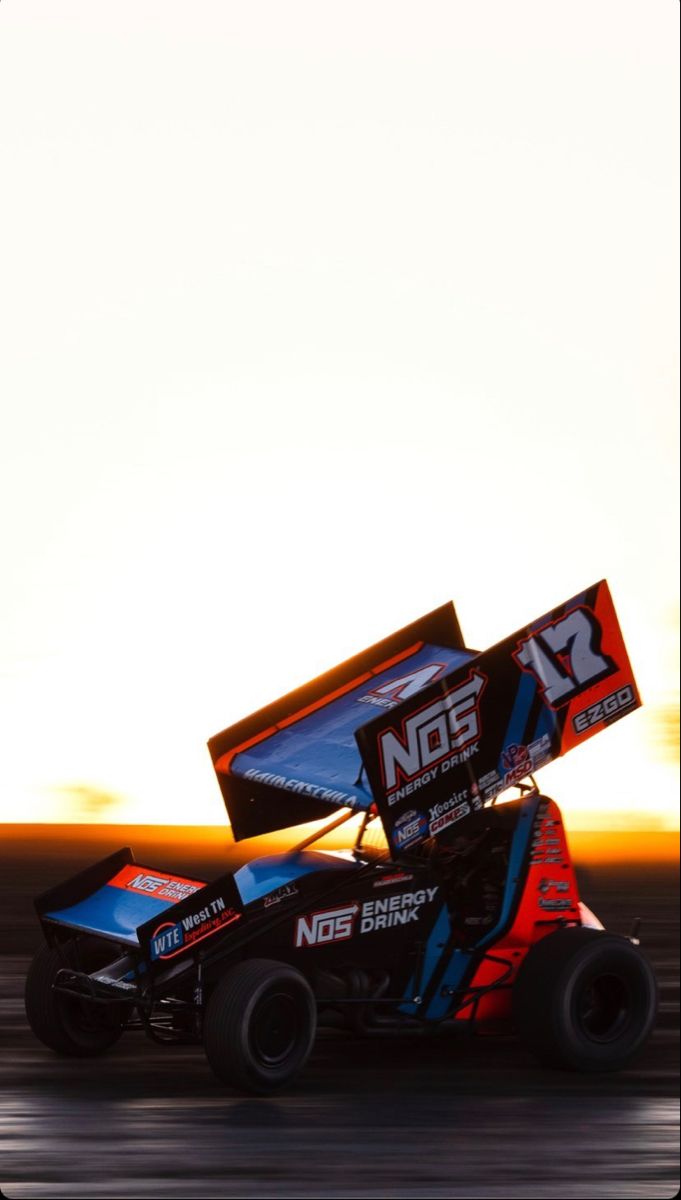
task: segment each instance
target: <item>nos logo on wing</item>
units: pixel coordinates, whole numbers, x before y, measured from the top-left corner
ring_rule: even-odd
[[[464,749],[479,738],[481,732],[479,710],[480,699],[488,678],[478,670],[472,670],[465,681],[404,719],[401,730],[389,729],[380,733],[378,740],[379,757],[384,787],[389,793],[402,782],[408,782],[453,753]]]

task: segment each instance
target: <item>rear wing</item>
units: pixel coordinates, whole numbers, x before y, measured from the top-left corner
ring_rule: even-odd
[[[505,790],[641,704],[607,584],[602,580],[481,654],[465,647],[453,606],[446,605],[209,740],[209,748],[236,840],[322,818],[338,807],[362,812],[376,802],[391,847],[396,853],[430,836],[440,835]]]
[[[606,581],[601,581],[420,691],[418,695],[358,729],[355,736],[391,848],[397,852],[428,838],[444,834],[474,811],[545,764],[562,755],[639,706],[641,702]]]
[[[34,903],[49,944],[62,932],[87,934],[116,944],[141,956],[149,968],[162,968],[168,962],[193,951],[207,939],[242,920],[243,904],[232,873],[228,872],[210,883],[184,877],[136,863],[131,848],[125,847],[41,895]]]
[[[138,928],[150,921],[160,920],[167,910],[205,890],[205,881],[191,879],[137,863],[130,847],[124,847],[38,897],[34,903],[47,940],[50,944],[58,927],[135,947],[139,945]]]

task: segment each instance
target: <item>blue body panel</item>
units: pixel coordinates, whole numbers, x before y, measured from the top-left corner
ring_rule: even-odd
[[[428,939],[426,946],[420,982],[420,988],[421,994],[425,991],[440,960],[450,934],[450,920],[447,905],[443,904]],[[413,1003],[414,994],[417,981],[413,974],[405,988],[405,1003],[400,1005],[400,1011],[409,1015],[423,1015],[421,1006]]]
[[[513,836],[501,910],[497,923],[477,944],[474,949],[478,950],[493,943],[505,929],[511,910],[516,898],[520,884],[520,874],[529,845],[535,817],[540,801],[539,794],[526,798],[521,810]]]
[[[106,936],[134,945],[139,944],[136,932],[138,927],[173,905],[173,901],[122,889],[108,884],[101,887],[90,896],[76,904],[63,909],[44,913],[45,917],[70,927]]]
[[[422,687],[474,658],[473,652],[426,644],[407,657],[365,680],[354,688],[236,755],[229,768],[234,775],[248,777],[250,772],[267,773],[279,777],[276,785],[297,791],[296,784],[345,793],[345,802],[361,809],[369,807],[373,800],[369,787],[361,779],[362,762],[354,736],[355,730],[391,705],[389,693],[384,704],[377,706],[367,702],[367,695],[420,669],[441,665],[442,669],[423,679]],[[331,802],[343,803],[342,798]]]
[[[138,945],[137,928],[174,905],[172,901],[106,884],[85,899],[71,906],[45,913],[46,918],[72,928],[106,936],[131,945]],[[264,896],[281,886],[312,873],[322,871],[332,872],[361,866],[352,856],[328,852],[303,851],[299,852],[263,857],[241,867],[234,876],[243,904],[247,904]]]
[[[261,898],[278,888],[311,873],[322,871],[346,870],[350,867],[358,867],[362,865],[350,856],[338,855],[322,852],[303,851],[293,854],[273,855],[257,859],[241,867],[234,876],[242,901],[246,904]]]
[[[416,981],[412,975],[405,990],[405,1001],[400,1007],[400,1011],[412,1015],[419,1015],[429,1021],[442,1020],[454,1008],[456,998],[447,992],[459,986],[473,957],[481,958],[480,952],[493,945],[504,934],[520,885],[520,876],[529,845],[540,796],[528,797],[519,812],[517,824],[512,837],[509,862],[501,908],[496,924],[470,949],[445,950],[450,931],[450,921],[446,905],[443,906],[426,944],[420,990],[424,993],[445,953],[450,957],[442,976],[438,990],[430,1000],[426,1010],[411,1003]]]

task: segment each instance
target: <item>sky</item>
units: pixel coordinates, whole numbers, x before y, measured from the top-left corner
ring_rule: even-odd
[[[678,326],[678,5],[615,0],[414,3],[118,2],[2,0],[0,24],[0,821],[223,823],[224,811],[205,743],[218,730],[447,600],[454,599],[468,645],[483,649],[602,577],[609,581],[645,707],[540,774],[574,828],[678,828]]]

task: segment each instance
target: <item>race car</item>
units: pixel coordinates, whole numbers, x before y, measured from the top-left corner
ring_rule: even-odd
[[[157,1042],[202,1042],[212,1071],[227,1085],[261,1095],[290,1084],[312,1051],[318,1025],[334,1025],[363,1036],[452,1030],[516,1031],[544,1064],[586,1071],[621,1069],[642,1046],[654,1024],[657,981],[636,940],[609,932],[580,899],[559,807],[535,786],[535,771],[638,707],[641,703],[607,584],[603,580],[482,653],[465,647],[453,604],[441,607],[320,677],[210,739],[208,746],[236,841],[314,822],[293,851],[256,858],[208,883],[137,862],[126,847],[39,897],[35,904],[45,939],[28,972],[25,996],[28,1021],[41,1042],[60,1054],[86,1057],[108,1050],[126,1030],[141,1030]],[[341,851],[312,847],[344,822],[355,824],[354,845]]]

